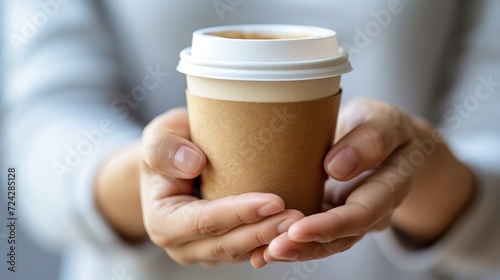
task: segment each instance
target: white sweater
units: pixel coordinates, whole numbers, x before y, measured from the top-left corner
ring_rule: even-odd
[[[274,0],[217,0],[205,1],[183,0],[109,0],[105,1],[53,0],[9,0],[3,2],[5,11],[5,91],[1,114],[5,124],[1,139],[7,164],[18,166],[22,215],[33,237],[46,247],[64,251],[62,279],[118,279],[406,279],[465,279],[460,275],[480,273],[500,266],[500,223],[497,215],[500,195],[500,1],[400,0],[347,1],[333,0]],[[442,239],[431,247],[416,251],[406,248],[391,231],[367,236],[349,251],[323,260],[305,263],[271,264],[257,271],[248,264],[226,265],[208,269],[197,265],[184,267],[170,260],[164,252],[148,242],[134,247],[122,243],[100,215],[93,199],[92,184],[102,159],[120,147],[138,139],[144,126],[155,116],[173,107],[184,105],[185,78],[175,70],[180,50],[189,45],[192,31],[202,27],[245,23],[278,23],[322,26],[337,30],[341,45],[349,50],[354,71],[343,78],[344,103],[357,96],[364,96],[389,102],[412,114],[427,117],[443,130],[454,153],[474,169],[478,182],[478,192],[472,204]],[[148,80],[148,90],[143,86],[144,79]]]

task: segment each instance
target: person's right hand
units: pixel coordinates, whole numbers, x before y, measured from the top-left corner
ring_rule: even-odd
[[[210,201],[199,199],[193,195],[193,178],[200,175],[206,164],[206,159],[202,151],[188,140],[190,136],[186,109],[174,109],[154,119],[144,130],[142,140],[142,152],[143,160],[141,166],[140,182],[142,211],[145,228],[151,240],[157,245],[163,248],[172,259],[183,265],[199,262],[208,266],[223,262],[235,262],[249,259],[253,251],[258,248],[262,249],[276,237],[287,231],[290,225],[305,216],[297,210],[285,210],[283,201],[278,195],[262,193],[250,193],[232,196]]]

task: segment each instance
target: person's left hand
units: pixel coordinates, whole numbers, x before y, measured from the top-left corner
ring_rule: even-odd
[[[411,188],[415,172],[407,174],[399,174],[401,157],[407,159],[415,147],[416,131],[414,123],[408,115],[387,104],[369,100],[359,100],[348,105],[341,113],[337,131],[339,140],[325,157],[324,166],[327,173],[337,180],[329,179],[326,184],[324,212],[306,217],[293,224],[288,231],[275,238],[267,247],[263,247],[252,255],[252,263],[259,267],[273,261],[303,261],[322,258],[347,250],[363,237],[366,232],[383,230],[390,225],[393,210],[401,203]]]

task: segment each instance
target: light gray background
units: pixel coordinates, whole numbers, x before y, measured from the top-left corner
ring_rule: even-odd
[[[0,279],[5,280],[26,280],[30,279],[47,280],[53,280],[58,278],[59,270],[59,256],[52,252],[48,252],[41,249],[27,238],[23,231],[23,219],[22,215],[18,215],[16,241],[17,256],[16,265],[16,272],[13,273],[7,270],[8,264],[6,263],[9,244],[7,242],[7,234],[8,230],[6,217],[7,213],[7,205],[6,201],[7,191],[7,180],[6,176],[9,163],[5,162],[2,155],[5,154],[0,151]],[[9,47],[8,42],[2,42],[2,36],[0,36],[0,126],[3,115],[3,111],[2,98],[4,88],[2,82],[3,65],[3,49]],[[0,31],[6,35],[8,31],[3,29],[4,10],[0,1]],[[5,136],[4,132],[0,127],[0,137]],[[22,186],[18,185],[17,191],[22,191]],[[24,203],[18,200],[15,204]]]
[[[23,219],[22,214],[18,216],[18,224],[16,240],[17,254],[16,272],[12,273],[7,270],[6,255],[8,251],[6,219],[7,210],[6,195],[7,194],[6,179],[7,169],[10,164],[2,159],[4,154],[0,149],[0,280],[34,279],[41,280],[57,279],[59,272],[59,263],[60,257],[53,252],[44,251],[30,240],[23,231]],[[2,131],[1,122],[3,118],[3,111],[2,98],[4,89],[2,84],[3,62],[2,64],[3,52],[3,48],[10,47],[9,42],[2,42],[3,36],[0,36],[0,137],[4,137],[8,132]],[[4,17],[2,13],[7,12],[2,9],[3,0],[0,0],[0,30],[1,34],[8,34],[8,30],[2,29]],[[17,191],[23,192],[23,186],[18,184]],[[24,174],[19,169],[19,176],[29,176],[28,174]],[[24,203],[18,199],[16,203],[18,205]],[[490,279],[498,279],[493,274]],[[449,279],[459,279],[451,277]],[[18,2],[23,0],[14,0]]]

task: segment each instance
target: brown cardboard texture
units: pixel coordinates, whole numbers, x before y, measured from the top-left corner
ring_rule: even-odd
[[[207,157],[207,165],[201,176],[201,193],[203,198],[211,200],[226,196],[250,192],[275,193],[284,199],[287,208],[298,209],[308,216],[321,211],[324,183],[327,177],[323,167],[323,159],[333,142],[337,116],[341,97],[341,93],[325,98],[310,101],[283,103],[263,103],[219,100],[196,96],[187,92],[190,126],[192,141],[202,149]]]

